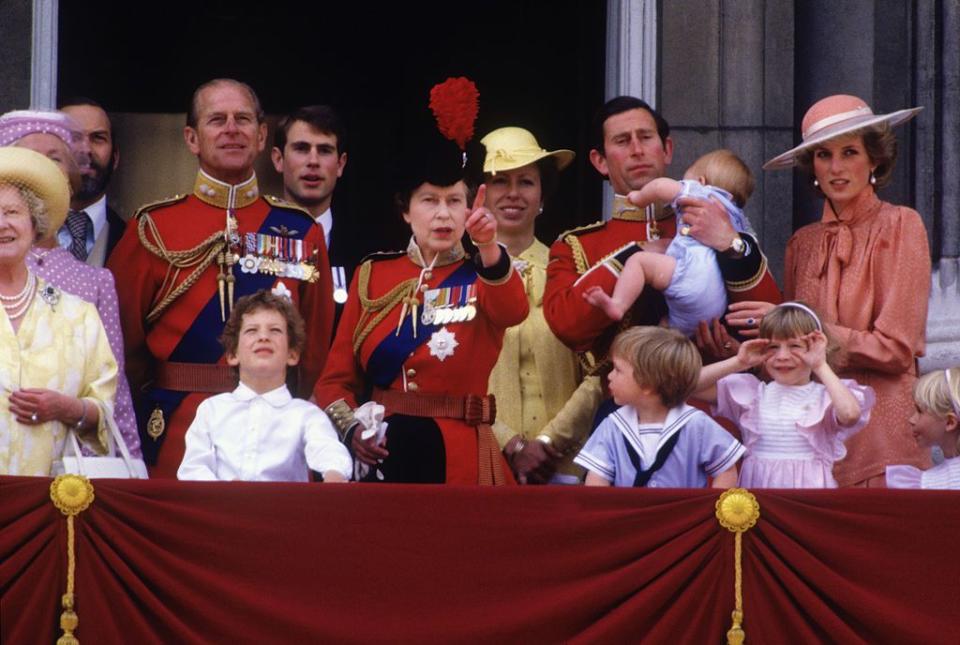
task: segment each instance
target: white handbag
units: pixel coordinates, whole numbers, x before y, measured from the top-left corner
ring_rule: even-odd
[[[107,455],[91,457],[82,455],[79,443],[73,428],[68,429],[62,459],[53,463],[53,475],[68,473],[82,475],[89,478],[148,479],[146,464],[142,459],[132,457],[111,415],[106,416],[108,429],[107,438],[108,449]],[[105,413],[101,406],[101,414]],[[120,456],[115,456],[118,451]]]

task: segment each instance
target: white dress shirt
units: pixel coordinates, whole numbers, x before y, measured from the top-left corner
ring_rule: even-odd
[[[325,242],[327,248],[329,251],[330,241],[330,237],[333,223],[332,218],[332,209],[330,207],[316,218],[316,222],[321,226],[324,234]]]
[[[292,397],[285,385],[260,396],[241,382],[233,392],[213,396],[200,404],[195,418],[186,434],[186,451],[177,475],[180,480],[309,481],[308,467],[316,472],[337,471],[348,479],[352,471],[352,460],[345,446],[340,442],[327,416],[314,404]]]

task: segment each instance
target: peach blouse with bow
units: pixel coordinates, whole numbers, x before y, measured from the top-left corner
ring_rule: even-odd
[[[831,361],[840,376],[874,388],[878,399],[867,427],[848,441],[848,457],[835,465],[834,474],[840,486],[848,486],[883,474],[886,464],[908,464],[927,468],[928,458],[915,443],[907,421],[913,411],[912,386],[916,379],[916,357],[923,355],[931,270],[928,238],[922,221],[916,210],[880,201],[869,186],[838,215],[826,200],[821,221],[801,228],[791,237],[786,249],[785,296],[809,303],[821,313],[829,335],[840,345]]]

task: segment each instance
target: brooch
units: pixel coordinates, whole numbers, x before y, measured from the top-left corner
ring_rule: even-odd
[[[55,287],[48,284],[40,292],[40,297],[45,302],[53,309],[60,299],[62,293]]]

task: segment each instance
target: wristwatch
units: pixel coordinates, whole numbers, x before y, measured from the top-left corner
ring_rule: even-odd
[[[732,240],[728,248],[723,252],[725,256],[732,257],[743,257],[747,253],[748,246],[744,239],[737,234]]]

